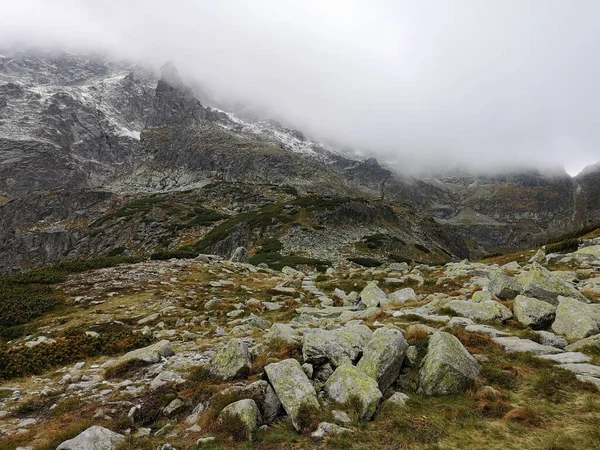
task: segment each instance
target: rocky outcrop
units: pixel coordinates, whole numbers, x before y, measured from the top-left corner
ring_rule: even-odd
[[[419,391],[427,395],[444,395],[455,394],[464,392],[473,385],[480,372],[479,365],[455,336],[444,332],[435,332],[429,341],[427,354],[421,366],[419,373]]]
[[[523,325],[536,329],[545,328],[551,324],[555,317],[556,307],[551,304],[529,297],[520,295],[515,298],[514,305],[514,314],[516,319]]]
[[[537,263],[533,263],[528,272],[520,279],[522,285],[521,294],[548,302],[557,306],[559,296],[570,297],[585,302],[589,302],[575,287],[554,276],[551,272]]]
[[[216,354],[210,365],[210,371],[212,375],[223,380],[229,380],[248,375],[251,365],[251,358],[246,344],[241,339],[235,338],[229,341],[226,346],[220,349]]]
[[[363,355],[357,365],[357,369],[376,380],[381,391],[385,392],[398,377],[407,350],[409,346],[402,333],[398,330],[391,328],[382,328],[375,331],[372,337],[366,345],[363,351]]]

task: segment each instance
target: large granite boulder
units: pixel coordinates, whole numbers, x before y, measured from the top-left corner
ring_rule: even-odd
[[[552,330],[556,333],[564,336],[568,339],[582,339],[600,333],[600,307],[596,305],[585,304],[576,299],[559,296],[555,320],[552,326]]]
[[[548,302],[554,305],[558,305],[558,297],[561,296],[573,298],[586,303],[590,303],[574,286],[566,282],[554,275],[548,270],[537,263],[533,263],[529,271],[520,278],[522,289],[521,294]]]
[[[240,426],[244,426],[244,435],[248,437],[252,437],[261,422],[260,412],[254,400],[250,399],[245,399],[227,405],[221,412],[218,417],[218,422],[221,424],[229,418],[233,418],[237,420]]]
[[[113,450],[122,442],[126,439],[123,435],[114,432],[106,428],[99,426],[92,426],[81,433],[72,439],[65,441],[58,446],[55,450]]]
[[[361,302],[367,307],[378,307],[383,302],[387,301],[387,296],[384,291],[379,288],[375,282],[371,282],[361,291],[360,296]]]
[[[522,288],[519,282],[498,269],[492,276],[488,285],[488,290],[497,297],[504,299],[513,299],[520,293]]]
[[[392,306],[398,306],[408,302],[418,301],[417,295],[411,287],[401,289],[390,294],[387,297],[380,300],[380,307],[384,308]]]
[[[337,367],[345,363],[354,363],[361,355],[364,347],[370,339],[372,335],[371,329],[364,325],[356,325],[339,328],[334,330],[324,330],[320,329],[308,330],[304,334],[303,353],[304,361],[313,364],[320,365],[328,362]]]
[[[325,384],[324,390],[329,399],[339,404],[345,404],[353,398],[358,400],[359,404],[359,416],[361,419],[368,420],[374,416],[378,406],[383,396],[378,387],[377,381],[364,373],[356,367],[348,364],[338,367]]]
[[[500,323],[510,319],[513,315],[509,309],[500,303],[492,300],[488,301],[484,301],[477,303],[464,300],[452,300],[444,305],[444,307],[450,309],[456,314],[473,320],[489,322],[496,322]]]
[[[303,406],[316,409],[320,408],[315,390],[312,384],[308,378],[297,360],[293,359],[288,359],[275,363],[271,363],[265,367],[265,372],[283,407],[290,418],[294,427],[298,430],[300,428],[298,424],[298,414]]]
[[[422,363],[419,374],[419,392],[429,395],[445,395],[462,393],[474,385],[475,380],[480,374],[480,366],[456,337],[448,333],[442,332],[435,332],[429,341],[427,354]]]
[[[142,364],[152,364],[160,362],[163,357],[169,357],[175,355],[175,353],[172,348],[169,341],[165,340],[164,340],[149,346],[131,351],[122,356],[112,363],[107,366],[107,370],[113,367],[119,367],[134,362]]]
[[[545,328],[553,322],[556,312],[556,307],[549,303],[529,297],[520,295],[515,298],[513,311],[516,319],[522,324],[533,329],[538,329]]]
[[[373,333],[373,336],[364,349],[363,355],[357,365],[358,369],[378,382],[379,388],[383,393],[398,378],[405,355],[409,345],[400,331],[392,328],[380,328]]]
[[[217,378],[224,380],[231,380],[237,378],[244,377],[248,375],[251,365],[251,357],[246,344],[240,338],[235,338],[230,340],[226,346],[218,350],[214,358],[211,362],[210,369],[210,373]]]

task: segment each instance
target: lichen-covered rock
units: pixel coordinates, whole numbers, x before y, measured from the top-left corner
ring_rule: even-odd
[[[118,444],[125,440],[125,436],[121,435],[101,426],[92,426],[81,433],[74,438],[63,442],[58,446],[56,450],[114,450]]]
[[[223,423],[227,417],[233,417],[239,420],[240,425],[245,426],[245,435],[251,438],[261,422],[260,412],[254,400],[250,399],[244,399],[227,405],[221,412],[218,417],[219,423]]]
[[[511,318],[513,315],[511,311],[499,302],[493,301],[485,301],[478,303],[462,300],[453,300],[443,305],[449,309],[461,316],[480,321],[503,322]]]
[[[354,397],[360,402],[360,408],[358,412],[361,419],[368,420],[373,417],[382,398],[382,394],[378,387],[377,382],[354,366],[348,364],[338,367],[325,384],[324,390],[329,399],[340,404],[344,404]]]
[[[169,357],[175,355],[175,353],[172,348],[169,341],[163,340],[155,344],[142,348],[131,351],[122,356],[112,363],[107,368],[125,365],[131,362],[137,362],[149,364],[152,364],[160,362],[162,357]]]
[[[265,424],[269,424],[275,421],[275,420],[283,411],[282,405],[273,388],[266,380],[259,380],[244,387],[243,391],[251,398],[255,401],[261,413],[261,415]]]
[[[419,392],[429,395],[445,395],[461,393],[473,386],[475,379],[479,376],[480,370],[479,365],[456,337],[444,332],[437,332],[430,339],[427,354],[423,361],[419,374]]]
[[[227,345],[219,350],[211,362],[210,369],[211,374],[216,377],[223,380],[230,380],[241,377],[247,376],[251,366],[251,357],[246,344],[241,339],[235,338],[229,341]]]
[[[390,294],[385,298],[381,298],[380,302],[380,306],[383,308],[391,306],[396,306],[401,305],[407,302],[417,301],[418,299],[413,289],[411,288],[405,288],[394,292]]]
[[[364,348],[363,355],[357,365],[358,369],[378,382],[380,391],[384,391],[391,386],[393,382],[397,379],[407,350],[409,345],[400,331],[392,328],[380,328],[373,333],[373,336]]]
[[[271,363],[265,367],[265,372],[272,386],[280,401],[291,420],[294,427],[298,430],[298,414],[302,406],[305,405],[310,408],[320,408],[314,387],[302,369],[299,362],[294,359],[288,359],[275,363]]]
[[[497,297],[504,299],[514,299],[520,293],[522,288],[519,282],[498,269],[492,276],[488,285],[488,290]]]
[[[590,303],[575,287],[567,283],[554,275],[548,270],[536,263],[533,263],[530,269],[525,275],[520,278],[522,289],[521,294],[545,301],[554,305],[558,305],[558,297],[561,296],[573,298],[586,303]]]
[[[553,333],[548,331],[539,330],[534,332],[539,336],[539,344],[551,346],[558,348],[563,349],[567,347],[568,343],[564,338]]]
[[[405,407],[408,400],[409,400],[409,396],[401,392],[396,392],[385,401],[384,404],[389,404],[394,405],[398,407]]]
[[[313,433],[311,433],[311,437],[316,440],[321,440],[328,436],[335,436],[344,433],[353,433],[353,431],[347,428],[334,424],[325,422],[321,422]]]
[[[287,324],[275,323],[269,329],[266,336],[266,341],[271,344],[276,343],[282,342],[289,345],[298,344],[302,341],[302,338],[298,332],[293,328]]]
[[[580,351],[586,349],[597,351],[600,351],[600,334],[595,334],[597,335],[590,336],[586,338],[579,340],[565,347],[565,350],[572,352]]]
[[[326,330],[318,329],[306,331],[304,336],[303,351],[303,357],[305,362],[319,365],[328,362],[337,367],[345,363],[352,363],[356,361],[362,353],[363,348],[371,337],[372,333],[370,329],[364,325],[355,325],[355,326],[339,328],[334,330]]]
[[[600,333],[600,308],[596,306],[583,303],[575,299],[560,296],[558,299],[558,306],[556,310],[556,317],[551,329],[556,333],[564,336],[568,339],[582,339]]]
[[[387,299],[387,295],[378,287],[376,283],[371,282],[361,291],[360,295],[361,303],[368,307],[378,307],[383,300],[384,303]]]
[[[473,294],[471,300],[472,302],[479,303],[486,301],[491,301],[493,300],[492,295],[490,291],[482,290],[483,291],[478,291]]]
[[[520,295],[515,298],[513,311],[516,319],[523,325],[536,329],[544,328],[550,325],[554,319],[556,311],[556,307],[552,304],[529,297]]]
[[[248,263],[249,261],[249,255],[248,250],[244,247],[237,247],[233,252],[229,260],[231,262],[244,263]]]

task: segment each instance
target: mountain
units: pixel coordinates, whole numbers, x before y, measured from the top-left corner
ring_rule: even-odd
[[[438,262],[530,247],[600,222],[598,169],[573,179],[566,174],[530,172],[488,176],[465,174],[419,177],[401,175],[372,158],[358,159],[281,124],[240,108],[240,116],[211,105],[205,95],[202,104],[193,88],[183,82],[173,63],[163,65],[160,76],[140,65],[96,55],[29,51],[1,52],[0,69],[0,271],[5,272],[69,260],[119,254],[143,256],[182,249],[186,252],[216,252],[227,255],[238,246],[247,246],[255,256],[268,242],[279,241],[277,255],[312,258],[340,264],[358,256],[380,262],[405,261]]]

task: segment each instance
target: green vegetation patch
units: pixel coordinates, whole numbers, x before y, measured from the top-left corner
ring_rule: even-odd
[[[567,253],[577,251],[579,246],[583,242],[579,239],[569,239],[556,243],[546,245],[546,253]]]
[[[378,267],[382,265],[383,263],[377,260],[369,258],[362,257],[359,257],[355,258],[348,258],[348,260],[356,264],[360,265],[364,267]]]
[[[329,261],[299,256],[287,255],[282,255],[278,253],[258,253],[250,258],[250,264],[257,265],[261,263],[266,263],[271,269],[280,270],[284,267],[287,266],[294,268],[301,265],[313,266],[317,268],[318,270],[323,271],[325,267],[331,266],[331,262]]]

